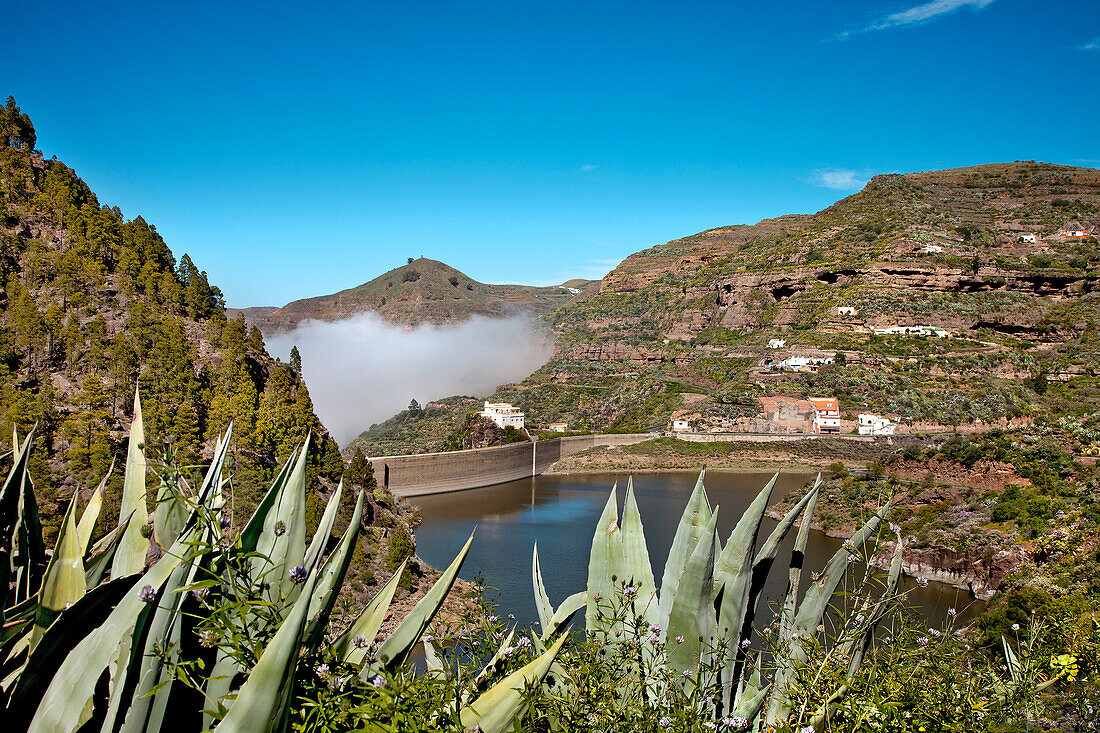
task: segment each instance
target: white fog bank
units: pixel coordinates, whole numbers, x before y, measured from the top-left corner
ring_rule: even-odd
[[[339,322],[305,321],[290,333],[265,338],[269,351],[287,362],[292,346],[297,345],[302,360],[302,371],[318,416],[342,447],[373,423],[381,422],[407,407],[413,398],[422,403],[452,395],[488,396],[499,385],[520,380],[547,362],[553,350],[545,336],[536,332],[529,317],[498,319],[477,316],[460,325],[440,327],[426,325],[410,331],[387,323],[370,311]]]

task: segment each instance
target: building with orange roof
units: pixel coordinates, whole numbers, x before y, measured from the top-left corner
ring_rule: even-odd
[[[820,398],[812,396],[809,400],[814,409],[814,417],[813,424],[815,433],[824,434],[840,434],[840,416],[838,402],[835,397]]]

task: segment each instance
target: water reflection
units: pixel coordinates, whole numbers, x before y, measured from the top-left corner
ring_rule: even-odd
[[[620,511],[624,497],[626,476],[608,473],[565,476],[543,476],[490,487],[409,499],[420,508],[424,522],[415,530],[418,554],[433,567],[445,567],[476,525],[476,537],[461,575],[468,580],[480,574],[488,586],[499,590],[500,609],[525,623],[537,620],[531,581],[531,549],[537,540],[546,590],[554,604],[585,587],[592,534],[612,484],[618,482]],[[635,475],[634,484],[655,576],[660,583],[665,560],[679,519],[695,482],[695,474],[677,473]],[[706,484],[711,503],[719,508],[718,527],[723,543],[758,490],[772,477],[769,473],[707,472]],[[920,588],[914,579],[903,578],[902,587],[932,625],[942,624],[949,608],[956,608],[963,623],[980,612],[982,605],[972,600],[967,592],[936,582]],[[794,536],[793,530],[783,545],[763,594],[770,603],[785,593],[787,565]],[[817,572],[843,541],[812,531],[807,548],[807,570]],[[803,486],[813,476],[782,473],[772,496],[776,499]],[[776,526],[774,520],[764,519],[761,540]],[[861,579],[862,567],[856,562],[848,575]],[[772,612],[761,607],[760,614],[766,620]],[[803,574],[804,583],[810,582],[810,572]]]

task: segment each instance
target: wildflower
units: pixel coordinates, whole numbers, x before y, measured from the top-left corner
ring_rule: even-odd
[[[954,617],[958,614],[957,613],[955,608],[948,608],[947,613],[948,617]]]
[[[231,523],[231,518],[226,514],[221,514],[218,519],[219,526],[223,529],[228,528]]]
[[[918,586],[923,587],[921,588],[926,587],[929,583],[928,579],[927,579],[923,577],[918,577],[917,582]]]
[[[633,586],[626,586],[623,592],[624,596],[629,597],[634,597],[637,593],[637,589]]]
[[[684,641],[684,636],[680,635],[678,635],[675,639],[677,643],[683,643]]]
[[[213,629],[205,629],[199,633],[199,640],[200,646],[207,648],[211,648],[215,646],[218,639],[218,632]]]
[[[377,688],[384,688],[388,686],[385,678],[378,674],[376,674],[369,680],[372,685]]]
[[[691,676],[691,671],[689,670],[684,670],[682,674],[683,674],[683,677],[688,678],[692,677]]]
[[[370,642],[364,635],[359,635],[354,638],[352,643],[354,647],[360,649],[364,649],[368,647]]]
[[[802,729],[800,733],[815,733],[815,728],[811,725],[807,725]]]
[[[193,589],[191,593],[193,597],[200,601],[204,601],[209,595],[210,591],[210,587],[202,587],[204,588]]]
[[[929,638],[927,637],[921,637],[917,639],[917,643],[923,646],[927,645],[929,642]]]
[[[303,566],[296,566],[289,572],[289,578],[293,583],[298,584],[304,583],[307,578],[308,574]]]
[[[425,642],[430,642],[434,640],[434,637],[430,634],[424,634],[421,639]]]
[[[659,719],[659,727],[663,728],[667,727],[671,724],[671,720],[666,716]]]
[[[654,634],[659,634],[661,631],[661,626],[658,624],[652,624],[650,627],[650,631]]]
[[[751,642],[748,638],[746,638],[741,641],[740,645],[742,649],[746,649],[750,646]]]
[[[322,679],[327,679],[330,674],[330,667],[326,664],[321,664],[316,671],[318,677]]]
[[[938,629],[929,628],[928,630],[930,635],[937,638],[941,635],[941,633]]]
[[[1019,631],[1020,627],[1021,626],[1017,623],[1013,623],[1011,627],[1012,631]]]
[[[510,613],[509,615],[508,613],[508,618],[509,620],[513,620],[515,619],[515,615]]]
[[[717,724],[715,722],[711,721],[706,721],[703,725],[709,729],[714,730],[717,728]]]
[[[740,730],[747,728],[749,721],[745,718],[738,716],[733,716],[723,720],[728,721],[726,725],[735,729]]]
[[[525,649],[531,647],[531,641],[526,637],[522,637],[517,641],[516,646],[518,648]]]
[[[277,537],[283,535],[286,531],[286,527],[285,523],[281,520],[276,522],[274,529],[274,533]]]
[[[900,527],[896,524],[890,522],[889,528],[892,533],[900,535]]]
[[[139,599],[144,602],[148,603],[153,601],[156,599],[157,593],[156,589],[151,585],[144,585],[139,592]]]
[[[660,643],[660,637],[656,634],[652,634],[648,639],[650,644],[656,645]]]
[[[498,621],[498,617],[495,615],[490,615],[487,620],[491,623],[495,623]]]

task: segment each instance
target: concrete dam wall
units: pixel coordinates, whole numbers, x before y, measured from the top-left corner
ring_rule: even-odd
[[[608,434],[573,436],[487,448],[439,453],[386,456],[370,458],[377,482],[386,484],[395,495],[412,496],[476,488],[535,476],[542,473],[561,458],[598,446],[634,444],[651,438],[652,434]]]

